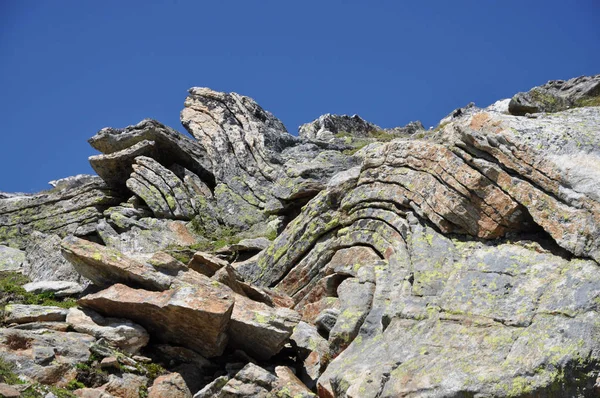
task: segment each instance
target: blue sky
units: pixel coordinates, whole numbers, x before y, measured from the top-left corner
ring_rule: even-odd
[[[0,191],[32,192],[45,189],[49,180],[92,171],[86,158],[96,152],[85,141],[103,126],[124,127],[150,116],[183,132],[178,116],[189,87],[204,86],[221,91],[234,91],[251,97],[282,120],[290,132],[296,134],[298,126],[324,113],[357,114],[383,127],[401,126],[412,120],[421,120],[428,128],[452,110],[473,101],[481,107],[549,80],[600,73],[600,3],[596,0],[564,1],[543,0],[405,1],[162,1],[38,1],[0,0]]]

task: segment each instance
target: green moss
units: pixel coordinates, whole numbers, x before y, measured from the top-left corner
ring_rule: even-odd
[[[64,299],[59,299],[55,297],[53,293],[47,293],[37,294],[26,292],[22,286],[29,281],[27,277],[15,272],[0,272],[0,300],[4,302],[9,301],[13,304],[25,304],[49,306],[55,306],[63,308],[69,308],[77,306],[76,300],[70,298]]]
[[[87,387],[82,383],[76,380],[72,380],[66,385],[66,389],[71,390],[71,391]]]
[[[6,360],[0,356],[0,382],[8,384],[22,384],[23,382],[19,379],[17,374],[14,373],[14,365]]]
[[[579,100],[575,102],[575,106],[580,107],[596,106],[600,106],[600,96],[596,96],[598,97],[585,98],[579,99]]]

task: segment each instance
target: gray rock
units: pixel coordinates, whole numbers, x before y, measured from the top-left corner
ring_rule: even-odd
[[[25,260],[25,254],[23,251],[2,245],[0,245],[0,271],[9,271],[22,272],[22,266]]]
[[[111,318],[106,318],[95,312],[89,309],[84,309],[70,308],[65,321],[77,332],[88,334],[98,339],[103,338],[111,345],[123,351],[131,354],[135,354],[149,342],[149,336],[145,329],[139,325],[125,319]]]
[[[104,154],[91,157],[90,162],[98,174],[111,185],[123,187],[132,172],[132,165],[136,157],[141,155],[150,157],[167,167],[175,163],[181,165],[199,176],[210,186],[214,186],[214,178],[210,172],[210,165],[206,158],[206,153],[200,145],[182,134],[153,120],[145,119],[136,125],[127,127],[123,129],[104,128],[88,141],[90,145]]]
[[[29,243],[26,249],[26,260],[23,266],[23,273],[28,276],[32,282],[57,281],[74,282],[86,286],[90,282],[80,275],[66,259],[60,254],[60,246],[61,238],[53,234],[45,234],[35,231],[29,238]]]
[[[133,192],[144,200],[157,217],[190,220],[195,216],[195,210],[192,204],[193,196],[194,192],[190,193],[184,183],[172,172],[153,159],[145,156],[138,156],[132,165],[133,171],[130,177],[126,182],[127,187]]]
[[[367,137],[373,132],[381,130],[381,128],[373,124],[366,121],[357,115],[350,116],[346,115],[338,115],[326,114],[313,121],[299,127],[299,137],[309,140],[331,141],[335,138],[336,134],[347,134],[353,136]]]
[[[96,340],[88,335],[70,332],[61,332],[49,330],[35,330],[31,331],[0,328],[0,354],[5,361],[16,365],[15,370],[17,374],[33,381],[48,385],[65,384],[72,380],[75,376],[74,365],[88,360],[90,353],[88,347]]]
[[[4,322],[8,324],[12,323],[16,323],[20,324],[32,322],[47,322],[64,321],[69,310],[63,308],[52,306],[31,305],[17,304],[7,304],[4,309]]]
[[[218,397],[220,392],[221,392],[224,385],[226,385],[229,380],[229,376],[220,376],[207,385],[203,388],[194,394],[193,398],[211,398]]]
[[[84,290],[83,286],[78,283],[74,282],[62,281],[41,281],[39,282],[33,282],[22,285],[25,291],[37,294],[46,293],[52,293],[56,297],[60,297],[71,296],[76,295],[80,293]]]
[[[119,203],[122,199],[119,193],[107,187],[99,177],[88,177],[74,185],[60,184],[54,189],[27,196],[15,196],[0,200],[0,244],[8,245],[15,248],[24,249],[30,240],[30,235],[35,231],[55,234],[63,237],[69,234],[73,234],[81,236],[94,232],[96,223],[102,216],[102,212],[108,207]]]
[[[150,265],[136,261],[124,255],[118,251],[98,244],[74,237],[66,237],[61,244],[61,249],[64,257],[69,260],[78,272],[90,280],[98,287],[107,287],[115,283],[124,283],[139,287],[143,287],[150,290],[167,290],[171,284],[171,278],[157,271]]]
[[[550,112],[556,112],[565,110],[569,108],[587,106],[596,106],[600,105],[600,75],[593,76],[582,76],[565,81],[561,80],[550,81],[542,86],[536,87],[525,93],[518,93],[511,99],[508,107],[511,114],[516,115],[524,115],[527,113]]]

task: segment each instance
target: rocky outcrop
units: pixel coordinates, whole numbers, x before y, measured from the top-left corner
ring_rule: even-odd
[[[555,80],[534,88],[527,92],[517,94],[510,100],[509,107],[509,112],[514,115],[522,115],[543,112],[556,112],[565,110],[569,108],[591,106],[600,106],[600,75],[594,76],[582,76],[565,81],[563,80]]]
[[[454,111],[427,132],[419,122],[384,130],[356,116],[325,115],[301,127],[299,139],[288,134],[282,123],[248,97],[200,88],[191,89],[180,118],[195,140],[149,119],[123,129],[103,129],[89,142],[103,153],[89,159],[101,177],[81,176],[55,181],[53,191],[34,195],[1,195],[0,211],[0,263],[37,281],[30,285],[11,286],[25,277],[7,273],[5,301],[44,302],[64,294],[84,294],[77,308],[8,304],[0,334],[0,352],[31,380],[62,385],[77,379],[87,386],[75,393],[80,396],[135,396],[139,395],[197,397],[413,397],[472,397],[597,396],[600,367],[600,315],[598,308],[600,269],[600,110],[596,105],[598,76],[550,83],[482,109],[470,104]],[[70,224],[44,229],[34,222],[51,214],[69,218]],[[88,219],[72,215],[80,208],[95,214]],[[84,292],[69,289],[92,283]]]
[[[18,196],[0,199],[0,243],[22,249],[26,247],[28,240],[28,235],[36,231],[55,234],[63,237],[69,234],[84,236],[94,232],[98,221],[102,216],[102,212],[108,207],[118,203],[123,200],[118,191],[109,188],[99,177],[86,177],[83,181],[70,185],[59,184],[54,189],[29,196]]]
[[[347,116],[349,115],[338,115],[326,114],[313,121],[299,127],[299,137],[309,140],[330,141],[337,135],[350,135],[354,136],[367,137],[372,133],[382,129],[376,125],[366,121],[357,115]]]
[[[90,163],[99,176],[110,185],[123,187],[133,171],[133,164],[137,156],[149,156],[169,168],[173,164],[178,164],[186,168],[214,186],[214,179],[210,172],[210,167],[204,148],[196,142],[170,128],[165,126],[154,120],[146,119],[135,125],[122,129],[106,128],[101,130],[88,141],[92,147],[103,154],[90,157]]]

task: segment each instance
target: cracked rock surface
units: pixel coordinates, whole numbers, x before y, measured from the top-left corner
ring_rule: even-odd
[[[385,130],[357,116],[326,114],[300,127],[299,138],[288,133],[282,123],[249,97],[197,87],[190,89],[180,119],[192,138],[150,119],[122,129],[104,128],[88,141],[100,154],[89,159],[98,176],[76,176],[51,182],[53,189],[35,194],[0,194],[0,297],[5,306],[0,327],[0,354],[32,388],[75,386],[77,396],[286,397],[595,397],[599,395],[600,353],[600,116],[598,75],[552,82],[481,109],[472,103],[447,115],[436,129],[425,130],[419,122]]]

